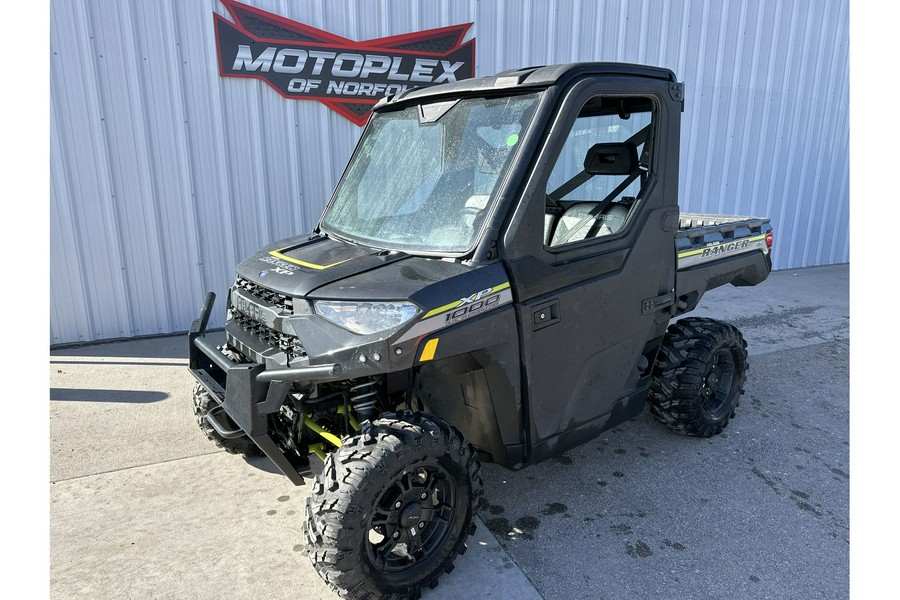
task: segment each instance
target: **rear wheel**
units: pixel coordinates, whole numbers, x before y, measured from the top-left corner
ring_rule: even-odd
[[[739,330],[730,324],[706,318],[691,317],[670,325],[658,355],[648,400],[651,414],[672,430],[692,436],[709,437],[722,431],[733,416],[742,393],[748,366],[746,344]]]
[[[439,419],[423,414],[406,412],[386,415],[373,423],[364,423],[361,433],[345,439],[342,446],[329,455],[308,499],[306,531],[309,555],[320,576],[344,598],[416,598],[423,586],[435,587],[441,574],[452,570],[454,558],[465,551],[465,540],[474,530],[473,522],[482,496],[480,464],[473,448],[456,429]]]

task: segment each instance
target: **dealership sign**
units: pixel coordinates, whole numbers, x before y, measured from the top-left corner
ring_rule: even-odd
[[[359,42],[351,40],[230,0],[221,0],[234,22],[214,13],[220,75],[224,77],[245,77],[261,79],[283,96],[292,99],[317,100],[358,125],[364,125],[373,106],[380,98],[412,89],[474,77],[476,41],[461,42],[472,23]]]

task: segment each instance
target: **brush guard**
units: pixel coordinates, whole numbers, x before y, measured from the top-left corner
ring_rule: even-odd
[[[189,370],[202,386],[218,401],[220,406],[210,411],[205,418],[221,437],[231,439],[245,435],[250,438],[295,485],[303,485],[303,475],[309,473],[309,465],[294,453],[286,453],[269,431],[268,415],[278,412],[295,382],[317,384],[340,380],[343,369],[339,364],[321,365],[280,369],[266,369],[265,365],[257,363],[235,363],[204,336],[216,297],[213,292],[208,292],[199,316],[192,324],[189,334]],[[230,429],[224,426],[220,417],[223,410],[240,429]]]

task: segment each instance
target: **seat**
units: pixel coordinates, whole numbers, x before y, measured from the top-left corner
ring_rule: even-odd
[[[610,235],[622,229],[630,208],[623,202],[613,202],[647,170],[640,163],[633,135],[629,140],[622,142],[596,143],[589,148],[584,160],[584,169],[547,195],[547,202],[558,207],[566,196],[596,176],[613,177],[625,176],[603,199],[596,202],[576,202],[567,207],[552,230],[549,246],[554,247],[595,237]],[[545,219],[545,239],[549,227]]]
[[[556,246],[566,239],[568,243],[580,241],[589,237],[597,237],[614,234],[621,229],[629,212],[629,208],[620,203],[613,202],[593,218],[584,223],[578,231],[569,235],[570,229],[574,227],[598,205],[595,203],[584,202],[574,204],[567,208],[559,219],[549,245]],[[545,220],[545,237],[547,233],[547,224]]]
[[[545,245],[550,245],[550,241],[551,235],[553,228],[557,215],[547,212],[549,213],[545,213],[544,234],[543,239]]]

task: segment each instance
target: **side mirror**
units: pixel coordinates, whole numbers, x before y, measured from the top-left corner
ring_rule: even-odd
[[[610,143],[599,143],[592,146],[588,151],[584,161],[584,171],[590,175],[628,175],[636,171],[639,165],[636,145],[629,142],[614,142]]]

